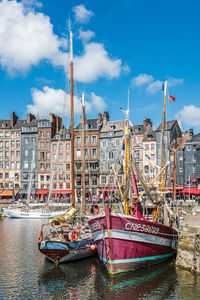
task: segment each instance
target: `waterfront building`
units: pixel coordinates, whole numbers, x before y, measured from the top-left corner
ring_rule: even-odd
[[[63,128],[51,139],[51,175],[50,188],[52,196],[52,199],[59,200],[69,200],[72,192],[71,187],[71,138],[70,129]]]
[[[47,198],[48,191],[49,191],[51,175],[51,140],[59,131],[62,127],[62,119],[56,115],[50,113],[50,117],[49,120],[45,119],[38,120],[38,189],[37,194],[40,195],[41,199]]]
[[[98,192],[99,180],[99,131],[102,125],[102,117],[99,113],[98,118],[94,119],[85,119],[85,192],[88,199],[92,196],[97,196]],[[75,181],[76,195],[77,199],[81,199],[82,179],[82,144],[83,146],[82,139],[82,118],[76,129],[75,127],[74,133],[75,143],[74,141],[75,153]]]
[[[147,182],[151,181],[156,175],[157,174],[156,157],[156,135],[155,131],[151,130],[147,132],[143,139],[143,150],[144,148],[143,155],[143,171],[144,177]]]
[[[25,120],[19,120],[16,114],[12,111],[10,120],[6,120],[4,119],[0,120],[0,197],[5,198],[3,197],[8,197],[13,198],[11,197],[19,193],[20,186],[20,166],[21,144],[21,127]]]

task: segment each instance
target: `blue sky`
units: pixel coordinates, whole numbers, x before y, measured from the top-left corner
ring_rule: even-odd
[[[65,116],[65,123],[69,122],[69,81],[68,77],[69,47],[69,29],[68,22],[70,17],[73,34],[75,85],[75,119],[78,123],[80,116],[80,97],[84,90],[87,116],[92,118],[97,116],[98,112],[109,111],[111,121],[123,119],[124,115],[120,111],[120,107],[126,108],[128,89],[130,90],[130,118],[133,124],[140,124],[146,116],[151,119],[155,129],[161,121],[163,97],[161,89],[161,83],[164,78],[168,78],[168,93],[176,98],[175,102],[167,101],[166,116],[168,120],[173,119],[180,113],[184,129],[193,128],[196,133],[200,132],[200,103],[199,98],[200,76],[200,62],[199,58],[200,48],[199,34],[200,30],[200,1],[172,0],[167,1],[153,0],[115,0],[88,1],[65,0],[33,0],[13,1],[1,0],[0,5],[0,93],[1,106],[0,118],[10,118],[11,111],[15,111],[20,118],[25,118],[27,112],[31,112],[40,117],[47,117],[50,111]]]

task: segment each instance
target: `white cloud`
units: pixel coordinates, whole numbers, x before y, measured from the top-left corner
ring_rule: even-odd
[[[23,0],[21,1],[24,6],[29,8],[34,7],[38,7],[38,8],[42,7],[42,3],[40,1],[36,0]]]
[[[168,79],[168,87],[171,87],[176,86],[183,83],[184,79],[182,79],[172,78],[174,77]]]
[[[138,87],[148,84],[154,80],[153,76],[151,75],[145,74],[141,74],[135,77],[131,80],[131,86],[134,87]]]
[[[77,37],[83,41],[83,43],[85,43],[89,42],[90,39],[94,37],[95,37],[95,33],[94,32],[90,30],[84,31],[80,29],[79,32],[79,36]]]
[[[181,116],[181,119],[183,123],[189,126],[200,126],[200,107],[196,107],[195,105],[190,105],[188,106],[184,106],[182,110],[180,111],[179,112]]]
[[[76,77],[77,80],[83,82],[90,82],[94,81],[98,79],[98,77],[105,77],[111,79],[119,76],[121,71],[121,60],[119,59],[112,59],[109,57],[107,52],[102,44],[92,42],[94,43],[86,44],[84,47],[84,51],[83,55],[79,57],[75,57]]]
[[[53,32],[53,27],[48,17],[41,13],[37,13],[33,11],[27,11],[23,4],[14,0],[12,1],[3,0],[0,4],[0,62],[3,68],[7,70],[12,75],[17,73],[18,71],[25,72],[33,65],[37,65],[40,61],[45,59],[51,62],[55,65],[63,65],[65,55],[59,50],[66,45],[66,41],[63,39],[59,39]]]
[[[158,80],[156,80],[154,81],[148,85],[147,90],[146,88],[147,92],[149,92],[150,94],[154,94],[160,90],[161,90],[162,86],[162,81]]]
[[[38,114],[42,117],[47,117],[50,112],[57,114],[61,116],[70,114],[70,95],[65,93],[62,89],[54,89],[44,85],[43,90],[32,89],[32,94],[33,104],[27,106],[28,112],[32,113],[37,116]],[[87,102],[87,98],[85,102],[86,108],[86,113],[94,113],[103,112],[106,106],[105,102],[102,98],[98,96],[93,93],[92,92]],[[75,95],[74,100],[74,114],[79,115],[81,112],[81,101]]]
[[[77,23],[81,23],[82,24],[87,23],[94,14],[91,10],[87,10],[84,5],[80,4],[82,5],[80,5],[73,7],[72,11],[74,12],[75,16],[75,20]]]

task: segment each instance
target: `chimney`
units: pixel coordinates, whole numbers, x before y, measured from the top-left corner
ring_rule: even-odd
[[[101,124],[102,120],[102,116],[100,112],[98,115],[98,124]]]
[[[190,139],[192,138],[194,134],[193,133],[193,129],[190,129],[185,132],[185,136],[189,137],[187,138]]]
[[[15,125],[18,119],[18,116],[14,113],[16,112],[12,112],[11,115],[11,127],[13,128]]]
[[[29,123],[36,118],[35,117],[33,114],[29,113],[27,115],[27,123]]]
[[[108,124],[106,123],[109,122],[109,113],[108,112],[104,112],[103,115],[103,125],[104,125]]]
[[[143,120],[143,124],[144,130],[146,130],[148,126],[148,129],[152,129],[152,123],[150,119],[146,118]]]

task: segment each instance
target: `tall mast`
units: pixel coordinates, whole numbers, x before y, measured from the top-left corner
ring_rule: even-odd
[[[166,101],[167,85],[167,81],[165,78],[164,87],[164,98],[163,109],[162,124],[161,141],[161,159],[160,164],[161,170],[163,166],[163,162],[164,146],[164,137],[165,121],[165,115]],[[160,191],[161,193],[161,188],[162,174],[160,174]]]
[[[82,212],[85,213],[85,107],[84,96],[84,92],[82,95]]]
[[[174,153],[174,157],[173,172],[173,199],[175,202],[176,198],[176,158],[177,150],[176,150],[177,148],[176,141],[174,141],[174,151],[173,155]]]
[[[71,108],[71,173],[72,191],[72,204],[74,208],[75,206],[75,187],[74,168],[74,112],[73,93],[73,56],[72,37],[72,30],[70,30],[70,90]]]
[[[125,124],[125,181],[126,187],[128,184],[128,179],[130,164],[130,145],[129,128],[129,89],[128,92],[128,107],[125,113],[126,117]],[[129,192],[125,200],[125,214],[128,215],[129,213],[129,202],[128,204]]]

